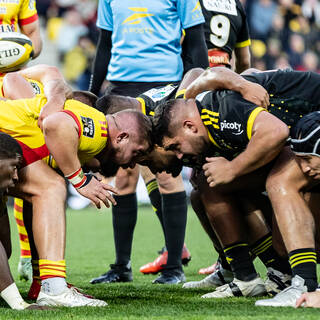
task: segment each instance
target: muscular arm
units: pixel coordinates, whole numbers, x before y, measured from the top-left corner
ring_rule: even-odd
[[[249,173],[263,166],[273,160],[281,151],[289,135],[289,129],[283,122],[267,112],[261,111],[255,119],[252,129],[252,136],[245,150],[231,162],[236,177]]]
[[[93,66],[91,80],[89,88],[89,91],[97,95],[98,95],[102,84],[106,77],[109,63],[110,62],[111,54],[112,43],[111,38],[113,32],[102,29],[100,29],[100,33],[97,48],[96,54]]]
[[[266,108],[269,104],[269,97],[267,91],[260,85],[249,81],[245,79],[240,75],[227,68],[223,67],[216,67],[209,69],[205,70],[199,77],[188,86],[185,95],[186,98],[194,98],[200,93],[205,91],[214,90],[219,90],[223,89],[228,90],[232,90],[240,93],[243,97],[245,99],[255,104]]]
[[[250,60],[251,58],[250,53],[249,46],[245,46],[247,47],[235,48],[235,51],[234,49],[236,61],[235,63],[236,69],[235,69],[238,74],[239,72],[239,74],[249,68],[250,68]]]
[[[21,32],[30,38],[32,42],[34,50],[34,54],[33,59],[34,59],[39,56],[40,53],[42,49],[42,42],[40,34],[40,29],[39,20],[38,20],[29,24],[20,26]]]
[[[184,73],[195,67],[206,68],[209,66],[207,48],[205,42],[202,24],[185,29],[185,36],[184,40],[182,44],[182,57],[184,65]]]
[[[78,128],[76,123],[70,116],[63,112],[58,112],[49,116],[44,120],[43,125],[43,131],[45,139],[46,144],[50,152],[57,163],[58,166],[65,176],[73,173],[78,170],[81,166],[80,161],[77,154],[78,150],[78,145],[79,141],[78,134]]]

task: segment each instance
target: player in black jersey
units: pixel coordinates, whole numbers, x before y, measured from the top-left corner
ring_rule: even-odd
[[[221,66],[226,66],[231,67],[232,52],[234,51],[236,59],[236,72],[240,73],[250,67],[250,54],[249,47],[251,42],[250,40],[247,21],[245,12],[239,0],[220,1],[204,0],[200,0],[203,14],[205,18],[205,25],[204,25],[206,44],[208,48],[208,54],[210,67]]]
[[[211,190],[210,201],[215,217],[211,217],[214,221],[215,230],[227,252],[231,244],[228,239],[226,230],[228,223],[221,218],[237,212],[230,199],[230,194],[241,187],[249,189],[253,187],[256,191],[260,186],[263,190],[266,177],[274,160],[282,149],[289,134],[288,126],[293,127],[302,116],[319,108],[319,94],[320,76],[311,72],[277,71],[246,76],[248,80],[261,84],[270,93],[270,114],[262,108],[247,102],[236,93],[231,91],[211,92],[205,92],[197,97],[196,101],[192,100],[169,102],[166,106],[158,108],[155,116],[156,136],[166,149],[175,151],[180,159],[184,154],[197,158],[200,154],[205,163],[203,167],[205,176]],[[239,278],[253,278],[253,269],[251,269],[252,274],[244,274],[231,264]],[[230,290],[220,290],[211,297],[220,297],[230,294]],[[305,281],[309,290],[314,289],[315,281]],[[237,252],[231,252],[231,259],[237,262]],[[242,258],[248,254],[243,251],[245,246],[241,246],[242,252]],[[245,243],[240,237],[236,242]],[[225,207],[220,205],[225,202]],[[247,272],[251,268],[247,266]],[[278,119],[283,120],[287,125]]]

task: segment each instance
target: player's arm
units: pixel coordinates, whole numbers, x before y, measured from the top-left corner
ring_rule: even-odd
[[[100,29],[100,33],[98,41],[96,55],[94,60],[91,79],[89,89],[91,92],[97,95],[99,94],[102,84],[106,77],[109,63],[110,62],[111,54],[112,42],[111,40],[112,32],[104,29]]]
[[[221,157],[207,158],[207,162],[203,167],[208,182],[211,187],[221,184],[225,184],[230,182],[237,178],[253,171],[265,165],[274,159],[280,152],[284,146],[289,135],[289,130],[286,124],[274,116],[267,112],[261,111],[255,118],[253,124],[250,124],[251,121],[249,117],[247,128],[247,133],[249,140],[246,149],[231,161]],[[258,111],[259,107],[252,112]]]
[[[243,98],[259,106],[266,107],[269,105],[269,96],[266,90],[260,85],[256,83],[251,82],[245,79],[240,75],[227,68],[223,67],[216,67],[209,69],[205,70],[200,76],[187,87],[185,94],[185,98],[194,98],[200,93],[205,91],[214,90],[220,90],[222,89],[235,91],[241,94]]]
[[[21,25],[20,24],[20,29],[22,33],[29,37],[32,42],[34,50],[34,54],[33,59],[34,59],[39,56],[40,53],[42,49],[42,42],[40,34],[40,29],[39,20],[37,20],[29,24]]]
[[[235,56],[236,60],[235,65],[236,68],[235,71],[240,74],[242,72],[250,68],[250,63],[251,57],[250,53],[249,46],[244,46],[246,47],[235,48],[234,53],[235,51]]]
[[[186,89],[190,84],[202,74],[205,70],[202,68],[193,68],[187,72],[184,76],[178,88],[176,95],[176,97],[180,97],[185,95]]]
[[[184,65],[184,71],[185,73],[192,68],[200,67],[201,68],[206,68],[209,66],[207,48],[205,42],[204,34],[202,24],[199,24],[185,29],[185,36],[182,45],[182,57]]]
[[[102,201],[108,208],[109,206],[108,200],[114,204],[116,204],[112,196],[108,191],[116,192],[115,189],[102,183],[91,175],[85,176],[82,170],[80,161],[78,157],[79,135],[79,129],[74,119],[64,112],[57,112],[47,117],[43,123],[43,131],[47,147],[50,153],[56,161],[58,166],[63,173],[74,186],[79,193],[89,199],[100,209],[100,201]]]

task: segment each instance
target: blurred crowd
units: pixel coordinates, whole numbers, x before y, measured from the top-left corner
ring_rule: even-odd
[[[251,46],[252,66],[262,70],[290,67],[297,70],[311,70],[319,73],[320,67],[320,0],[241,0],[246,10],[252,44]],[[82,90],[87,90],[90,78],[91,65],[95,54],[95,48],[98,37],[98,32],[95,24],[96,20],[97,0],[37,0],[38,12],[45,22],[48,38],[55,43],[64,75],[68,81]]]

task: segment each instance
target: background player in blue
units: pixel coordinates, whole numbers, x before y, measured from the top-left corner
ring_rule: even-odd
[[[151,88],[181,81],[184,72],[193,67],[207,68],[208,64],[207,50],[202,29],[203,18],[199,1],[195,0],[139,0],[129,1],[101,0],[99,4],[97,25],[100,29],[100,34],[94,66],[90,91],[98,95],[102,82],[107,78],[111,84],[107,90],[111,93],[135,97]],[[116,261],[109,271],[100,277],[93,280],[92,283],[123,281],[132,281],[132,276],[130,259],[133,233],[137,216],[137,203],[135,190],[138,174],[138,168],[130,171],[119,171],[116,178],[116,184],[121,195],[117,197],[118,206],[113,208],[113,221],[116,252]],[[158,283],[178,283],[184,280],[184,276],[181,265],[181,255],[184,239],[187,209],[184,189],[181,184],[166,194],[161,195],[156,187],[151,195],[151,201],[156,210],[158,216],[164,227],[168,258],[167,264],[160,277],[154,281]],[[180,43],[184,29],[184,41]]]
[[[206,44],[208,48],[208,52],[210,67],[221,66],[227,66],[231,67],[232,52],[234,51],[235,57],[235,69],[239,74],[250,67],[250,54],[249,47],[251,43],[249,33],[247,21],[245,12],[239,0],[218,1],[216,0],[200,0],[203,14],[205,18],[205,23],[204,28],[205,32]]]

